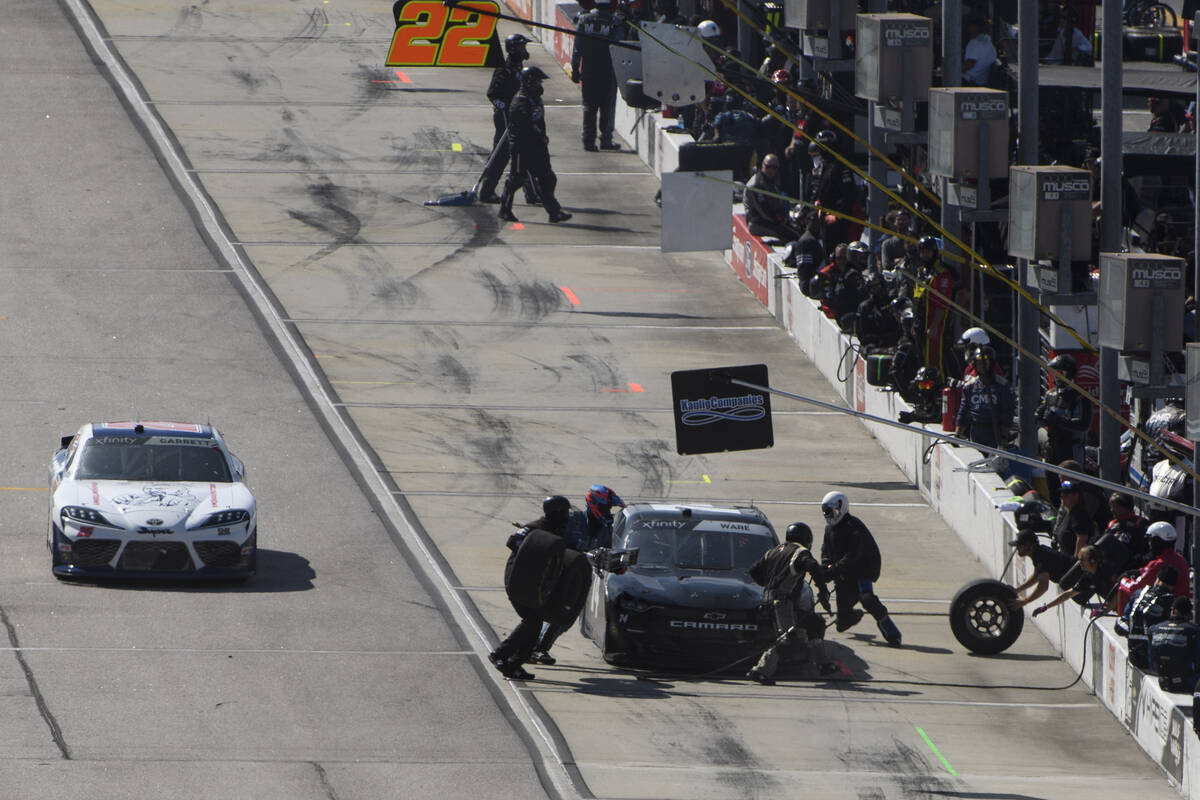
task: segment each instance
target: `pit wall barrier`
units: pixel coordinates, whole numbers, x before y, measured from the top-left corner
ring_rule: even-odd
[[[1089,612],[1071,601],[1034,619],[1026,617],[1026,626],[1035,625],[1075,672],[1083,669],[1082,679],[1186,798],[1200,800],[1200,741],[1191,730],[1191,696],[1163,692],[1154,676],[1148,676],[1128,663],[1125,639],[1114,634],[1112,617],[1101,618],[1091,626]],[[864,420],[864,424],[887,453],[984,566],[986,572],[1016,586],[1031,576],[1028,559],[1013,558],[1008,543],[1016,532],[1011,515],[995,507],[1010,496],[999,477],[991,472],[968,472],[967,465],[983,455],[977,450],[952,446],[911,432]],[[781,249],[768,248],[745,230],[744,220],[736,213],[733,222],[734,247],[725,256],[736,275],[772,314],[853,410],[896,421],[901,410],[912,410],[897,394],[867,385],[864,359],[851,349],[852,340],[821,312],[817,303],[802,294],[795,279],[786,278]],[[1057,594],[1053,584],[1042,602]],[[939,424],[926,426],[926,430],[942,432]],[[765,272],[759,265],[765,257]]]
[[[1186,798],[1200,800],[1200,741],[1192,731],[1190,717],[1191,697],[1163,692],[1154,676],[1148,676],[1128,663],[1125,639],[1114,634],[1110,617],[1091,624],[1087,612],[1071,601],[1026,623],[1035,625],[1074,671],[1083,670],[1082,679]],[[887,453],[984,566],[988,574],[1018,585],[1030,577],[1028,559],[1013,559],[1008,543],[1016,531],[1010,514],[1000,512],[995,506],[1008,495],[996,474],[967,472],[967,464],[982,455],[977,451],[934,443],[933,439],[864,420],[864,424]],[[783,279],[782,251],[766,247],[745,229],[744,217],[734,214],[732,250],[726,253],[727,261],[747,288],[774,316],[851,408],[887,419],[897,420],[900,410],[912,410],[898,395],[867,385],[865,363],[850,347],[851,342],[792,279]],[[618,96],[615,120],[616,132],[658,176],[677,167],[679,147],[692,137],[670,131],[674,121],[663,122],[660,113],[632,110]],[[571,29],[580,6],[548,0],[506,0],[519,17]],[[531,34],[541,39],[563,69],[569,71],[573,39],[569,34],[534,28]],[[940,432],[940,424],[926,428]]]

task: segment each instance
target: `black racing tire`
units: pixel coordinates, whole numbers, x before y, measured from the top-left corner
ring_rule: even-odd
[[[952,601],[949,613],[951,630],[957,641],[970,651],[977,654],[990,655],[1001,653],[1012,645],[1022,632],[1024,621],[1023,608],[1013,609],[1009,607],[1009,602],[1018,596],[1012,587],[997,580],[981,579],[967,584],[959,590]]]
[[[551,595],[543,608],[543,620],[554,625],[568,626],[572,624],[581,612],[587,600],[591,579],[591,566],[586,554],[567,548],[564,554],[561,575]]]
[[[533,609],[540,609],[544,607],[555,589],[562,570],[566,542],[559,536],[541,529],[534,529],[527,533],[515,555],[510,569],[506,575],[505,587],[508,598],[515,605]]]

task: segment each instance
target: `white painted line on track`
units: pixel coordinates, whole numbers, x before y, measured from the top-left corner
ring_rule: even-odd
[[[203,648],[114,647],[53,647],[23,646],[15,647],[0,647],[0,652],[57,652],[151,654],[201,654],[226,655],[230,654],[301,655],[410,656],[453,656],[474,655],[474,651],[456,650],[415,651],[395,650],[383,650],[297,649],[288,648],[268,649]]]
[[[345,449],[346,457],[362,477],[364,489],[372,493],[393,522],[394,527],[430,579],[430,583],[460,626],[470,633],[478,658],[486,665],[486,634],[482,620],[473,615],[426,542],[416,532],[355,434],[336,410],[306,351],[284,322],[256,271],[247,263],[232,242],[212,201],[188,170],[175,142],[104,35],[85,0],[62,0],[96,60],[106,70],[137,121],[146,128],[152,148],[194,209],[198,222],[224,261],[232,267],[251,302],[255,305],[305,389],[314,400],[312,406]],[[543,773],[557,794],[566,797],[580,796],[567,772],[565,754],[531,705],[526,692],[519,691],[509,682],[496,677],[491,668],[485,671],[532,734],[529,739],[537,749],[543,765]]]

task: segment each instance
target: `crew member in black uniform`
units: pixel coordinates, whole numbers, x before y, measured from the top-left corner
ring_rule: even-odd
[[[615,107],[617,88],[609,47],[610,42],[622,40],[623,27],[611,12],[611,0],[595,0],[595,8],[577,18],[571,65],[571,80],[581,85],[583,112],[582,144],[585,150],[596,151],[597,119],[599,115],[599,148],[606,150],[619,150],[621,146],[613,141]]]
[[[505,63],[494,70],[486,95],[493,106],[494,137],[492,154],[484,169],[479,190],[480,201],[486,203],[500,203],[500,198],[495,192],[510,157],[507,133],[509,110],[513,99],[520,87],[520,76],[523,62],[530,57],[525,46],[531,40],[519,33],[514,33],[507,37],[504,44],[506,55]],[[527,199],[531,198],[527,191]]]
[[[1158,673],[1160,687],[1166,691],[1176,693],[1193,691],[1200,671],[1200,627],[1191,621],[1193,608],[1191,600],[1186,597],[1176,597],[1172,605],[1170,620],[1149,627],[1149,656],[1150,668]]]
[[[520,619],[519,624],[489,656],[489,660],[509,679],[529,679],[535,677],[524,669],[523,664],[529,661],[540,636],[543,621],[540,609],[524,606],[510,600]],[[557,495],[545,498],[542,505],[543,516],[524,525],[510,536],[506,544],[510,551],[505,570],[505,586],[509,586],[517,554],[530,530],[543,530],[561,537],[565,533],[570,514],[570,502],[565,496]]]
[[[1093,407],[1091,401],[1064,382],[1058,381],[1053,389],[1047,393],[1035,411],[1035,419],[1045,431],[1046,442],[1042,454],[1043,459],[1051,464],[1060,464],[1067,459],[1084,463],[1084,448],[1093,417]],[[1063,373],[1069,380],[1074,381],[1077,373],[1077,364],[1074,358],[1066,354],[1060,354],[1048,362],[1048,366]],[[1049,493],[1052,503],[1058,501],[1058,481],[1050,479]]]
[[[780,646],[789,640],[807,648],[810,660],[818,665],[823,675],[832,671],[823,658],[824,620],[812,610],[801,605],[805,577],[811,577],[818,587],[819,602],[828,610],[830,597],[825,584],[825,571],[811,553],[813,534],[808,524],[797,522],[788,527],[784,542],[761,557],[749,570],[750,577],[765,588],[762,601],[770,607],[775,625],[776,639],[763,653],[756,664],[746,676],[764,685],[771,685],[778,663]]]
[[[881,568],[881,555],[872,534],[861,520],[849,513],[849,500],[842,492],[830,492],[822,499],[821,508],[827,523],[821,551],[822,566],[834,581],[837,598],[836,629],[842,632],[854,626],[863,617],[863,610],[854,608],[858,603],[875,618],[881,633],[891,646],[901,646],[901,632],[888,615],[888,610],[873,591],[873,583],[879,579]]]
[[[557,181],[556,176],[551,168],[544,112],[542,81],[549,77],[540,67],[532,66],[524,69],[520,77],[521,88],[513,103],[510,111],[508,132],[512,161],[501,199],[499,214],[501,219],[515,222],[518,218],[511,212],[514,194],[527,172],[531,175],[541,193],[542,204],[552,224],[570,219],[572,215],[562,210],[554,194]]]

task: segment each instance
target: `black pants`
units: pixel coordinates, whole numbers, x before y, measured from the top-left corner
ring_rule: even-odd
[[[541,192],[542,204],[549,216],[554,217],[562,210],[554,194],[557,181],[556,176],[551,167],[548,154],[536,153],[524,153],[518,150],[513,153],[512,162],[501,198],[501,211],[511,213],[515,191],[524,181],[526,173],[535,181]]]
[[[516,628],[500,643],[495,652],[498,657],[511,665],[520,665],[528,661],[537,643],[542,627],[542,620],[540,614],[537,610],[512,604],[520,617],[520,621]]]
[[[838,621],[847,620],[852,616],[854,606],[861,603],[864,610],[868,612],[877,621],[881,620],[888,615],[888,610],[873,591],[873,583],[869,580],[852,578],[835,581],[837,616]]]
[[[597,89],[588,84],[585,79],[582,92],[583,112],[582,143],[586,146],[594,145],[597,137],[597,118],[598,116],[599,138],[602,144],[610,144],[613,140],[615,121],[616,86],[615,81]]]
[[[509,163],[510,155],[507,134],[507,120],[503,113],[497,110],[494,114],[495,133],[493,143],[493,150],[482,174],[479,191],[481,198],[494,194],[505,169]]]

